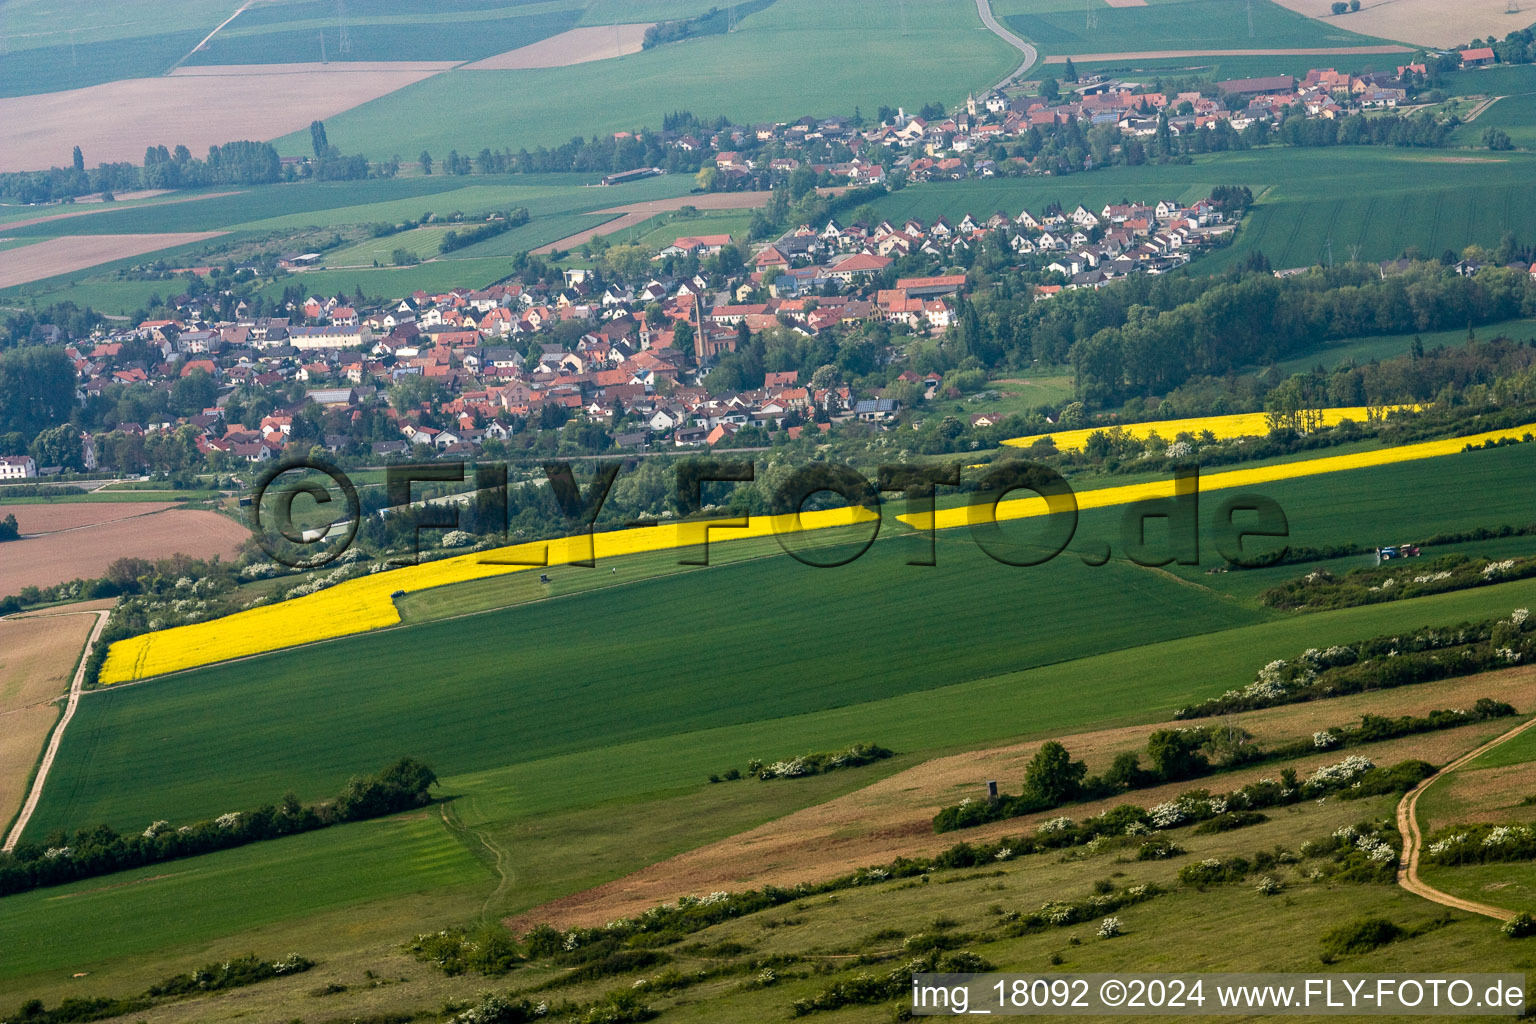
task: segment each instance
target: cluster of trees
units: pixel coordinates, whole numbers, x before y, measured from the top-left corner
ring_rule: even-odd
[[[479,225],[462,230],[449,230],[440,241],[439,252],[448,253],[488,239],[529,222],[530,218],[529,211],[524,206],[501,212]]]
[[[67,422],[74,408],[75,376],[73,365],[61,348],[54,346],[24,345],[0,351],[0,434],[17,432],[30,439],[45,429]]]
[[[173,829],[167,822],[156,822],[138,834],[122,834],[106,825],[77,831],[72,837],[58,831],[40,844],[22,841],[10,854],[0,854],[0,896],[186,857],[415,808],[430,801],[429,788],[438,781],[433,770],[414,758],[403,758],[374,775],[352,777],[333,802],[306,806],[290,793],[279,803]]]
[[[1507,64],[1527,64],[1536,62],[1536,34],[1530,27],[1510,32],[1501,41],[1491,36],[1486,40],[1473,39],[1469,45],[1472,49],[1485,46],[1493,49],[1497,62]],[[1455,61],[1459,58],[1453,52],[1448,59]]]
[[[662,144],[659,134],[642,130],[627,136],[594,136],[589,139],[574,136],[568,143],[552,148],[541,146],[533,150],[483,147],[475,157],[453,150],[440,161],[435,161],[429,151],[422,151],[417,162],[425,174],[431,174],[434,167],[452,175],[526,173],[584,173],[609,174],[649,167],[659,167],[671,173],[696,173],[703,165],[705,154],[700,150],[690,152]]]
[[[280,158],[270,142],[234,141],[210,147],[206,159],[195,158],[184,144],[170,149],[163,145],[147,146],[142,168],[127,162],[103,163],[93,169],[86,169],[81,148],[74,147],[71,167],[54,167],[45,171],[9,172],[0,175],[0,199],[24,203],[48,202],[96,193],[112,193],[142,188],[175,188],[214,185],[252,185],[280,181],[283,175]]]
[[[359,155],[345,155],[336,147],[330,144],[323,122],[315,119],[310,127],[314,161],[308,172],[315,178],[322,181],[357,180],[367,178],[373,169],[366,157]],[[378,169],[383,176],[392,176],[398,171],[399,159],[395,159],[380,165]]]
[[[1008,320],[987,343],[1007,352],[1027,340],[1034,357],[1052,362],[1070,359],[1076,369],[1078,394],[1089,405],[1109,404],[1135,395],[1165,392],[1198,375],[1220,375],[1247,365],[1270,363],[1314,349],[1328,340],[1374,334],[1398,334],[1506,320],[1536,313],[1536,290],[1527,274],[1495,267],[1466,277],[1438,264],[1420,263],[1404,272],[1383,277],[1376,268],[1358,265],[1327,269],[1281,279],[1266,273],[1245,274],[1213,285],[1195,279],[1146,281],[1137,276],[1098,291],[1078,290],[1025,310],[1020,318],[1007,306]]]

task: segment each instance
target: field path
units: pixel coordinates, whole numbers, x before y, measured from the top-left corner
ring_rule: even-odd
[[[1403,852],[1397,875],[1398,884],[1409,892],[1436,903],[1500,920],[1510,920],[1516,915],[1513,911],[1452,896],[1428,885],[1418,875],[1423,843],[1415,812],[1418,800],[1428,788],[1443,776],[1536,726],[1535,716],[1515,728],[1455,759],[1405,794],[1398,806],[1396,814],[1398,828],[1403,840]]]
[[[1490,96],[1479,103],[1467,115],[1463,120],[1463,123],[1470,123],[1474,121],[1483,113],[1496,102],[1504,98],[1503,96]]]
[[[215,28],[171,67],[167,73],[173,72],[195,53],[202,48],[227,25],[234,20],[249,7],[252,0],[244,0],[235,11]]]
[[[57,755],[65,730],[74,716],[81,695],[86,666],[110,614],[110,609],[84,613],[96,615],[97,621],[84,646],[71,686],[65,712],[53,731],[29,793],[12,829],[0,847],[0,852],[9,852],[14,849],[38,805],[49,773]]]
[[[1000,90],[1020,79],[1039,60],[1036,48],[1000,24],[993,15],[990,6],[990,0],[976,0],[978,14],[987,29],[1023,54],[1024,60],[1017,69],[994,86],[993,90]]]

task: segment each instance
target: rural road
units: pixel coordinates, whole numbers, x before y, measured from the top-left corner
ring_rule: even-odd
[[[1020,79],[1039,59],[1036,48],[1001,25],[994,16],[990,7],[990,0],[976,0],[977,12],[987,29],[1024,54],[1024,60],[1017,69],[994,86],[993,91],[1001,90]]]
[[[86,666],[110,614],[110,609],[90,612],[98,618],[84,646],[71,686],[65,712],[53,731],[29,793],[12,829],[0,847],[0,851],[9,852],[14,849],[37,807],[48,775],[53,764],[65,731],[75,713],[81,694]]]
[[[1398,871],[1397,883],[1409,892],[1436,903],[1500,920],[1508,920],[1516,916],[1514,911],[1459,898],[1433,888],[1419,878],[1418,871],[1423,844],[1415,813],[1418,799],[1433,784],[1443,776],[1517,736],[1536,725],[1536,717],[1452,761],[1405,795],[1397,807],[1397,824],[1403,839],[1403,852]]]

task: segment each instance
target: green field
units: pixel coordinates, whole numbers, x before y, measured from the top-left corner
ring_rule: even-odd
[[[660,126],[663,113],[682,109],[708,120],[723,114],[737,123],[853,113],[856,106],[869,116],[883,103],[914,108],[935,100],[955,104],[970,90],[987,88],[1017,66],[1019,53],[981,27],[972,0],[933,0],[896,9],[884,0],[842,0],[834,5],[812,0],[781,0],[742,19],[735,33],[700,38],[615,59],[569,67],[513,71],[456,70],[441,74],[326,120],[330,141],[346,151],[378,156],[385,139],[390,151],[413,154],[424,148],[441,157],[451,146],[472,154],[485,145],[560,145],[572,136]],[[306,131],[276,140],[281,153],[299,153],[309,149]]]
[[[536,0],[489,5],[483,0],[399,0],[348,5],[346,26],[349,48],[342,52],[336,6],[326,0],[308,0],[304,2],[258,7],[245,11],[188,60],[187,64],[208,65],[317,61],[323,58],[345,61],[449,60],[462,61],[479,59],[524,46],[574,27],[583,13],[579,4],[547,4]]]
[[[400,250],[410,252],[420,259],[429,259],[437,256],[443,236],[458,226],[448,224],[426,226],[382,237],[368,238],[325,254],[324,265],[332,268],[367,267],[376,262],[383,266],[390,266],[393,251]]]
[[[1085,6],[1065,0],[1000,0],[993,9],[1011,29],[1037,45],[1043,54],[1065,54],[1187,50],[1317,48],[1376,44],[1383,41],[1347,30],[1347,17],[1318,22],[1266,0],[1257,0],[1250,6],[1225,0],[1152,0],[1145,6],[1129,7]],[[1088,14],[1091,10],[1095,24],[1089,28]]]
[[[1481,113],[1474,121],[1461,125],[1452,136],[1454,142],[1462,145],[1482,147],[1484,132],[1490,129],[1505,130],[1516,147],[1529,148],[1536,144],[1536,91],[1527,91],[1522,93],[1503,95]],[[1536,90],[1536,80],[1525,83],[1528,89]]]
[[[677,237],[728,234],[738,241],[746,241],[752,214],[739,211],[702,211],[697,217],[681,217],[673,214],[660,217],[615,235],[610,239],[616,244],[633,244],[652,249],[659,249],[671,244]]]

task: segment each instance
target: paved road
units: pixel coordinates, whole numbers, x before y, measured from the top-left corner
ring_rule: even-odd
[[[24,806],[0,849],[8,853],[15,847],[37,807],[48,775],[53,764],[65,731],[75,713],[80,698],[87,663],[110,614],[110,610],[98,610],[91,613],[97,615],[97,621],[86,642],[72,682],[67,705],[63,716],[53,731]]]
[[[1420,879],[1418,871],[1423,844],[1415,813],[1418,799],[1429,787],[1443,776],[1475,759],[1484,753],[1510,740],[1536,725],[1536,718],[1532,718],[1519,726],[1451,762],[1402,797],[1397,809],[1397,824],[1403,839],[1403,852],[1398,871],[1398,884],[1411,893],[1439,904],[1501,920],[1508,920],[1516,916],[1514,911],[1456,897],[1431,887]]]
[[[996,90],[1000,90],[1017,81],[1039,60],[1036,48],[1001,25],[992,14],[989,0],[976,0],[978,14],[987,29],[1024,54],[1024,60],[1016,70],[993,87]]]

